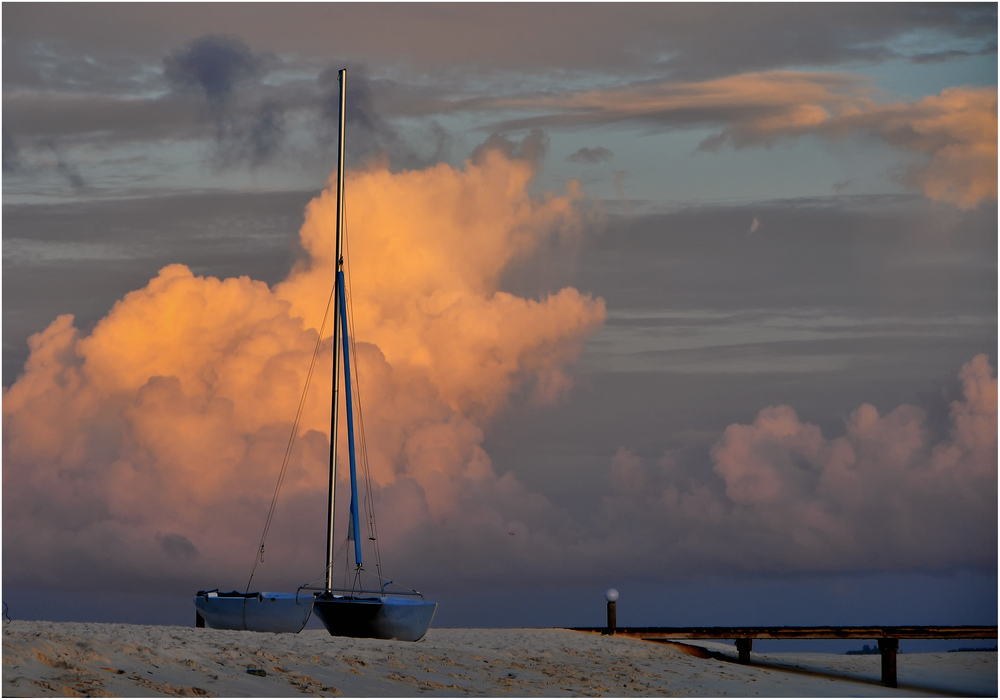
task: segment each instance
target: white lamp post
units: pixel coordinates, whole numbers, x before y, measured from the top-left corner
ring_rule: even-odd
[[[617,589],[611,588],[605,592],[605,597],[607,601],[607,634],[614,635],[616,628],[616,605],[619,595]]]

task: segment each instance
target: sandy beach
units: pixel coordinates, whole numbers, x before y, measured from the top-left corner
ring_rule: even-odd
[[[879,657],[826,654],[754,654],[752,666],[737,665],[735,647],[723,643],[664,644],[557,629],[433,629],[418,643],[335,638],[320,630],[307,630],[295,636],[164,626],[14,621],[3,627],[3,696],[17,696],[157,696],[282,697],[308,695],[360,697],[409,697],[427,694],[449,696],[706,696],[863,697],[968,695],[997,696],[997,653],[985,652],[901,654],[898,661],[899,687],[891,690],[880,683]]]

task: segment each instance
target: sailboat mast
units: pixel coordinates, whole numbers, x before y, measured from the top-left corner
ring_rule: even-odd
[[[337,436],[338,432],[338,402],[340,382],[339,363],[340,326],[339,319],[340,305],[338,296],[340,293],[339,284],[335,284],[333,328],[333,376],[329,476],[328,524],[327,535],[326,575],[325,585],[327,590],[333,589],[333,564],[335,549],[334,529],[335,513]],[[340,92],[337,190],[336,252],[335,275],[340,274],[343,268],[343,258],[342,245],[343,241],[344,197],[345,125],[346,68],[342,68],[339,72]]]

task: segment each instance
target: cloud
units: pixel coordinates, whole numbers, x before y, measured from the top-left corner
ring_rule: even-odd
[[[5,173],[16,174],[22,169],[23,164],[17,142],[5,127],[2,131],[2,171]]]
[[[345,130],[350,133],[351,155],[353,159],[362,161],[375,155],[397,152],[403,145],[399,135],[380,114],[375,106],[374,93],[366,67],[355,65],[331,66],[321,73],[318,79],[321,95],[319,109],[322,126],[321,143],[337,145],[340,108],[339,68],[346,68],[348,72],[346,101]]]
[[[553,126],[576,127],[629,122],[662,129],[735,123],[755,127],[752,133],[820,124],[829,112],[863,104],[871,91],[866,80],[851,75],[786,71],[773,71],[765,73],[746,73],[697,82],[663,80],[558,94],[528,95],[496,98],[495,103],[498,107],[534,112],[547,111],[541,115],[511,120],[500,125],[506,128],[516,128]],[[731,140],[745,132],[724,135]],[[709,146],[719,146],[724,140],[709,142]]]
[[[340,100],[339,69],[347,69],[346,121],[345,126],[349,143],[347,162],[349,166],[362,163],[373,158],[387,158],[393,167],[419,169],[447,159],[451,136],[435,121],[428,119],[417,128],[410,124],[406,138],[392,119],[428,116],[418,105],[428,100],[426,89],[421,93],[415,92],[412,85],[403,85],[388,79],[372,79],[366,65],[349,62],[330,66],[321,72],[317,81],[318,93],[315,98],[303,95],[300,102],[318,118],[318,148],[335,155],[338,135]]]
[[[524,160],[535,168],[539,167],[547,152],[549,145],[549,137],[540,129],[534,128],[522,141],[514,141],[505,134],[497,132],[492,133],[487,140],[473,151],[471,158],[473,162],[478,162],[487,154],[497,150],[512,159]]]
[[[198,554],[197,548],[192,544],[188,538],[183,535],[174,533],[170,534],[157,534],[156,538],[163,550],[169,557],[176,558],[196,558]]]
[[[56,160],[56,170],[67,182],[74,190],[79,191],[86,187],[85,181],[79,173],[77,168],[66,161],[61,152],[54,142],[48,141],[45,145],[49,148]]]
[[[25,371],[3,395],[5,581],[60,580],[71,573],[81,587],[127,587],[145,579],[159,586],[241,585],[250,564],[312,355],[332,278],[334,193],[328,190],[308,204],[300,241],[307,255],[286,280],[272,287],[246,277],[222,279],[196,276],[184,265],[168,265],[143,288],[127,294],[86,334],[65,314],[31,338]],[[534,167],[492,148],[460,169],[444,166],[395,174],[377,166],[352,174],[347,186],[351,298],[372,481],[382,505],[383,551],[403,557],[420,533],[432,530],[460,544],[481,563],[490,559],[481,546],[493,531],[551,531],[558,521],[543,497],[531,493],[511,475],[496,474],[483,445],[485,424],[512,403],[558,401],[571,385],[565,369],[605,317],[603,302],[569,288],[533,300],[502,292],[497,285],[505,267],[553,237],[574,237],[586,223],[577,204],[583,196],[576,187],[536,199],[527,192]],[[331,347],[328,328],[321,345],[315,386],[307,398],[298,441],[267,550],[268,579],[294,586],[321,572],[329,398]]]
[[[213,163],[219,167],[228,167],[244,164],[252,168],[260,166],[272,160],[281,150],[286,134],[286,121],[283,107],[277,100],[264,100],[253,112],[237,117],[218,120],[216,133],[217,150],[212,156]]]
[[[876,107],[863,114],[844,114],[840,121],[830,126],[835,131],[847,129],[868,132],[878,136],[895,147],[926,155],[929,162],[910,168],[908,183],[924,192],[930,199],[955,204],[963,209],[974,208],[979,202],[997,199],[997,89],[947,88],[938,95],[923,98],[913,103],[900,103]]]
[[[206,35],[192,41],[183,48],[175,50],[163,59],[164,77],[174,87],[181,90],[192,90],[202,93],[212,108],[221,108],[231,99],[238,84],[258,80],[267,72],[267,62],[262,55],[254,54],[240,38],[234,36]]]
[[[40,150],[47,152],[45,156],[30,160],[27,156],[31,149],[22,149],[20,142],[5,128],[3,134],[3,172],[13,176],[42,172],[49,170],[53,170],[74,190],[78,193],[86,188],[86,183],[76,166],[67,161],[60,146],[52,139],[43,139],[37,144]],[[52,154],[50,159],[47,154]]]
[[[550,126],[573,127],[630,122],[662,129],[722,126],[720,131],[703,140],[699,148],[712,151],[726,145],[738,148],[760,146],[809,135],[834,140],[856,135],[876,138],[897,149],[913,152],[925,160],[910,168],[906,183],[934,200],[948,202],[966,210],[997,196],[997,92],[995,88],[955,87],[912,102],[877,103],[868,84],[859,78],[834,74],[776,71],[765,73],[749,73],[701,82],[678,83],[668,81],[602,90],[591,90],[565,95],[498,99],[496,105],[519,110],[547,110],[549,114],[505,121],[501,126],[507,129]]]
[[[569,162],[588,164],[594,164],[609,160],[613,157],[614,153],[610,149],[600,146],[593,148],[583,147],[569,156],[565,159]]]
[[[855,104],[835,100],[822,104],[788,105],[784,113],[736,123],[705,143],[706,147],[715,148],[727,141],[739,147],[808,134],[838,138],[850,133],[860,133],[875,137],[896,148],[911,151],[926,157],[927,161],[909,168],[907,183],[933,200],[951,203],[963,209],[975,208],[983,200],[995,200],[997,196],[997,90],[989,88],[947,88],[939,94],[922,98],[914,102],[877,105],[865,99]]]
[[[906,7],[849,13],[839,8],[745,9],[690,8],[655,12],[632,7],[627,14],[597,7],[579,15],[577,29],[554,43],[549,36],[534,48],[536,64],[524,54],[508,58],[505,42],[426,41],[428,34],[466,35],[453,29],[488,22],[497,38],[504,31],[523,37],[522,27],[567,21],[550,9],[521,8],[513,15],[482,8],[449,11],[447,21],[419,9],[407,10],[406,32],[387,31],[378,14],[360,7],[339,11],[338,25],[356,27],[337,43],[361,65],[378,67],[378,79],[369,79],[363,68],[349,84],[354,147],[366,158],[386,152],[396,167],[419,167],[447,156],[447,141],[433,115],[477,115],[498,108],[520,112],[516,119],[491,125],[500,133],[535,127],[578,126],[624,121],[661,128],[712,128],[720,132],[705,141],[705,147],[763,145],[809,133],[835,139],[841,107],[866,109],[869,88],[865,81],[827,74],[781,71],[784,66],[829,66],[845,60],[879,61],[904,58],[889,42],[932,27],[939,37],[931,47],[947,46],[941,57],[995,52],[994,7],[926,11]],[[65,25],[91,27],[88,37],[106,31],[90,12],[49,15],[44,11],[18,10],[7,21],[18,29],[5,38],[5,86],[5,126],[20,139],[33,134],[52,138],[84,135],[105,142],[146,138],[161,141],[191,137],[191,96],[202,100],[208,122],[216,128],[215,166],[260,166],[275,159],[295,138],[297,125],[318,122],[320,143],[325,153],[335,101],[335,71],[321,72],[328,59],[329,27],[318,35],[311,22],[298,22],[293,36],[282,21],[263,22],[270,10],[250,18],[233,18],[230,34],[209,34],[190,40],[190,26],[209,26],[179,21],[179,16],[206,19],[194,6],[177,15],[150,10],[130,11],[115,25],[132,27],[87,48],[82,61],[77,36],[62,39]],[[932,163],[912,169],[905,182],[933,198],[969,207],[995,193],[979,142],[963,142],[962,154],[896,145]],[[551,90],[524,94],[524,66],[532,76],[553,70],[575,56],[564,85],[593,85],[593,43],[585,40],[599,26],[605,51],[599,59],[613,88],[552,95]],[[424,68],[460,51],[470,72],[430,81]],[[134,47],[165,52],[162,75],[150,72]],[[412,26],[422,26],[420,45],[399,58],[401,46],[412,41]],[[571,158],[605,158],[599,148],[578,150]],[[422,120],[420,136],[404,139],[400,135],[418,120]],[[159,28],[154,41],[136,39],[149,25]],[[860,127],[856,131],[884,140],[884,129]],[[631,71],[633,85],[623,84],[621,66]],[[281,52],[283,64],[274,53],[250,48],[265,45]],[[301,80],[301,76],[322,74],[318,85]],[[324,17],[329,11],[315,7],[308,17]],[[181,44],[168,52],[160,47],[167,40]],[[498,50],[506,55],[501,68],[495,59]],[[164,82],[173,92],[162,96]]]
[[[255,53],[240,39],[234,36],[206,35],[171,53],[163,59],[164,77],[171,86],[180,92],[197,92],[205,98],[210,120],[214,125],[217,149],[211,159],[217,167],[230,167],[244,164],[254,168],[269,162],[280,152],[285,136],[285,105],[273,97],[263,97],[254,105],[239,105],[237,97],[237,86],[258,83],[278,61],[275,56],[265,53]]]
[[[672,567],[702,570],[721,567],[764,573],[894,570],[929,571],[971,566],[991,569],[996,567],[997,381],[985,355],[978,355],[960,369],[963,398],[950,403],[948,434],[936,440],[925,410],[906,404],[884,414],[866,403],[849,415],[844,436],[828,440],[817,426],[802,422],[793,408],[784,404],[761,410],[752,424],[731,424],[710,450],[711,470],[707,472],[675,452],[667,452],[654,468],[624,447],[613,459],[610,477],[617,494],[606,499],[607,516],[618,525],[640,533],[660,533],[660,542],[652,545]]]
[[[995,38],[987,42],[977,50],[972,51],[966,50],[953,49],[919,53],[913,55],[908,59],[915,64],[927,64],[944,63],[952,60],[969,58],[981,56],[989,56],[996,55],[997,51],[997,43]]]
[[[328,56],[332,45],[342,55],[370,63],[378,56],[420,74],[450,70],[459,65],[490,75],[503,70],[522,78],[541,68],[586,73],[640,70],[682,79],[704,79],[746,70],[766,70],[786,66],[827,66],[845,62],[878,62],[907,57],[890,47],[905,45],[919,54],[942,45],[972,51],[996,38],[996,9],[992,4],[963,5],[881,4],[874,5],[804,4],[791,6],[688,4],[619,7],[592,3],[569,16],[562,7],[536,3],[500,7],[487,4],[430,8],[418,4],[398,6],[390,24],[381,6],[356,3],[343,6],[314,5],[294,13],[283,7],[262,6],[251,13],[232,13],[224,19],[227,31],[305,59]],[[138,8],[114,5],[100,9],[74,6],[58,12],[43,6],[13,7],[4,18],[10,28],[4,42],[5,84],[7,80],[8,43],[18,41],[26,52],[38,45],[75,45],[85,35],[96,46],[126,54],[190,37],[193,27],[219,26],[214,8],[191,4],[173,7],[151,5]]]
[[[613,174],[613,186],[618,197],[621,201],[625,199],[625,194],[624,183],[627,171],[623,170],[615,170]]]

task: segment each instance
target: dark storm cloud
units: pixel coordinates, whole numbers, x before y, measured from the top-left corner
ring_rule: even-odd
[[[75,192],[79,193],[86,188],[86,183],[77,166],[68,161],[56,141],[50,138],[41,139],[36,143],[37,151],[43,154],[42,158],[35,158],[29,161],[29,157],[21,147],[18,142],[5,128],[3,134],[3,172],[11,176],[48,171],[57,173],[60,179],[70,186]]]
[[[136,59],[129,61],[93,60],[87,50],[82,56],[63,46],[51,51],[40,49],[37,44],[28,44],[33,51],[19,51],[15,48],[27,42],[15,40],[11,51],[13,82],[7,81],[8,60],[5,55],[4,122],[13,134],[26,139],[72,137],[91,141],[153,140],[190,134],[197,109],[191,98],[203,99],[210,120],[217,124],[236,118],[238,107],[234,102],[239,87],[255,87],[276,61],[269,53],[252,51],[236,37],[210,35],[197,39],[159,59],[147,55],[145,63]],[[50,68],[49,64],[83,66],[76,75],[67,78],[66,71]],[[275,109],[258,106],[257,111],[273,115]]]
[[[346,126],[351,128],[352,132],[357,129],[375,134],[386,131],[388,127],[377,112],[374,105],[373,91],[366,69],[361,66],[348,64],[344,66],[329,66],[317,79],[322,92],[321,105],[321,116],[327,122],[335,126],[338,124],[340,111],[340,68],[347,70],[346,100],[347,106],[345,113]]]
[[[168,82],[177,89],[200,91],[213,108],[220,109],[227,103],[240,83],[257,81],[268,72],[268,57],[254,53],[239,37],[208,35],[199,38],[182,48],[174,51],[163,59],[164,75]]]
[[[340,110],[340,87],[339,72],[341,68],[347,69],[345,130],[350,132],[351,157],[360,160],[383,151],[394,151],[399,148],[401,140],[398,134],[381,115],[376,108],[373,88],[366,69],[356,64],[348,64],[343,66],[331,65],[318,76],[320,95],[320,108],[322,142],[336,144]]]
[[[251,168],[256,168],[269,162],[280,154],[286,135],[286,123],[284,107],[277,100],[265,100],[254,110],[218,119],[216,123],[216,149],[211,158],[214,165],[222,168],[246,165]]]
[[[498,150],[511,159],[525,160],[537,168],[541,165],[548,150],[549,144],[549,137],[540,129],[532,129],[529,134],[519,141],[512,140],[505,134],[495,132],[490,135],[487,140],[473,151],[470,157],[473,162],[479,162],[485,152],[492,150]]]
[[[259,164],[267,160],[277,152],[285,133],[284,115],[282,106],[274,100],[269,100],[262,103],[257,113],[257,117],[250,132],[248,141],[251,145],[250,161],[251,165]]]
[[[272,54],[252,51],[238,36],[205,35],[163,58],[164,76],[169,84],[179,91],[193,91],[204,96],[210,117],[214,121],[217,149],[211,158],[217,167],[247,166],[254,168],[268,162],[280,153],[285,136],[285,107],[275,98],[264,98],[253,106],[237,106],[237,88],[258,83],[279,60]]]
[[[57,171],[68,183],[74,190],[79,191],[85,188],[85,182],[75,166],[67,162],[54,141],[48,140],[44,144],[51,152],[56,159],[56,163],[55,167]]]
[[[330,64],[319,76],[317,81],[319,92],[315,105],[319,120],[318,134],[320,147],[332,154],[336,151],[340,93],[339,69],[347,69],[345,129],[349,136],[346,157],[349,166],[380,156],[387,156],[394,167],[409,168],[422,167],[446,159],[451,139],[438,123],[430,120],[415,139],[406,139],[391,119],[400,116],[427,116],[448,110],[452,107],[433,97],[432,93],[440,94],[440,89],[431,91],[418,91],[412,86],[386,79],[373,80],[367,67],[353,62]],[[416,148],[410,141],[422,143],[423,148]]]
[[[600,146],[593,148],[583,147],[566,158],[567,161],[577,163],[594,164],[609,160],[615,154],[610,149]]]

